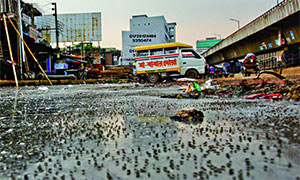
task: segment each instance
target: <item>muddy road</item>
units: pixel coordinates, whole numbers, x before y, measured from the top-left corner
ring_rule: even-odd
[[[195,100],[191,99],[179,99],[161,98],[161,96],[173,93],[180,93],[179,86],[163,87],[142,86],[131,84],[121,85],[91,85],[40,87],[21,87],[18,91],[14,88],[1,88],[0,95],[0,179],[150,179],[300,179],[300,138],[299,134],[300,102],[286,101],[254,100],[245,100],[238,98],[220,98],[212,96]],[[172,121],[169,117],[174,116],[178,110],[196,109],[205,113],[203,122],[190,124]]]

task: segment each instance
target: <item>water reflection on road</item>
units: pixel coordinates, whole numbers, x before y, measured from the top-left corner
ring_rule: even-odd
[[[26,178],[33,179],[53,178],[62,179],[137,179],[230,179],[234,177],[238,179],[294,179],[299,177],[299,133],[300,105],[294,102],[248,101],[237,99],[219,99],[215,97],[195,100],[183,99],[172,99],[160,98],[161,95],[166,95],[173,92],[178,92],[178,87],[163,88],[140,86],[132,84],[122,85],[100,85],[58,86],[41,88],[33,87],[22,87],[18,90],[11,88],[2,88],[0,94],[1,101],[0,108],[0,179]],[[179,110],[194,108],[204,112],[204,122],[197,124],[187,124],[172,121],[168,118],[174,115]]]

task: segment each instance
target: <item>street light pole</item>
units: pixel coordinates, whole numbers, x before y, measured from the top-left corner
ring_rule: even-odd
[[[230,18],[231,21],[234,21],[238,23],[238,29],[240,29],[240,21],[236,19]]]

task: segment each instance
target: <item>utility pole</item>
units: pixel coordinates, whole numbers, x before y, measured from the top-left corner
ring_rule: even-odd
[[[22,15],[21,2],[22,1],[18,0],[18,8],[19,24],[19,30],[21,34],[20,43],[20,75],[22,80],[23,78],[23,62],[25,62],[24,44],[21,39],[22,37],[23,39],[23,30],[22,19]]]
[[[55,23],[56,37],[56,45],[58,49],[59,47],[59,35],[58,26],[57,11],[57,4],[56,3],[52,3],[53,6],[54,4],[54,8],[51,9],[55,11],[54,12],[53,16],[55,16]]]

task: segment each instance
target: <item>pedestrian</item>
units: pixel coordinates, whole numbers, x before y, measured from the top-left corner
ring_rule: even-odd
[[[256,56],[254,54],[250,53],[246,55],[243,62],[243,66],[245,71],[245,76],[250,76],[251,73],[253,73],[257,74],[258,70],[259,72],[259,67]]]
[[[230,68],[230,64],[231,63],[227,62],[225,63],[224,64],[223,69],[223,73],[224,77],[228,77],[230,73],[229,66]]]
[[[211,78],[215,78],[215,69],[212,65],[210,68],[210,76]]]

